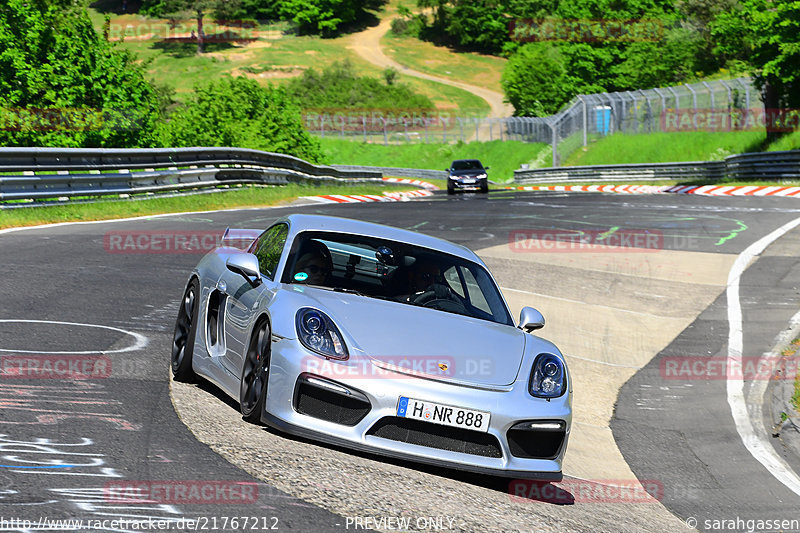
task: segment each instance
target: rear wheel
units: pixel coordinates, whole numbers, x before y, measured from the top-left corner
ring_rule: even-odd
[[[240,383],[240,408],[244,420],[251,423],[259,424],[261,420],[261,414],[264,408],[267,391],[267,385],[269,369],[271,342],[271,330],[268,320],[264,318],[258,322],[253,330],[248,346],[244,362]]]
[[[175,326],[171,355],[171,365],[173,376],[176,381],[190,382],[196,377],[192,367],[192,360],[194,344],[197,330],[197,324],[199,312],[199,281],[194,277],[187,286],[182,300]]]

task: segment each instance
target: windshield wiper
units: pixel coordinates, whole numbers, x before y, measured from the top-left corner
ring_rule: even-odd
[[[366,296],[368,297],[369,295],[364,294],[354,289],[350,289],[341,287],[334,287],[332,290],[336,292],[341,292],[351,294],[355,294],[361,296]]]
[[[296,284],[300,286],[315,288],[336,292],[339,292],[351,294],[355,294],[361,296],[368,296],[358,291],[353,289],[349,289],[341,287],[333,287],[321,285],[309,284]]]

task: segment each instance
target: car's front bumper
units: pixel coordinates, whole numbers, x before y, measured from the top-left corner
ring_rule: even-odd
[[[261,419],[266,423],[285,432],[333,444],[392,457],[463,470],[501,476],[555,481],[562,479],[561,468],[571,426],[571,398],[569,394],[549,401],[532,397],[527,391],[527,378],[501,390],[479,389],[387,371],[377,375],[363,375],[362,371],[355,375],[347,371],[347,363],[329,362],[324,367],[340,369],[325,373],[324,378],[365,396],[371,407],[362,418],[350,426],[298,412],[295,400],[299,376],[309,371],[309,362],[315,359],[293,339],[281,339],[273,343],[266,408]],[[495,438],[499,449],[497,456],[486,456],[394,440],[369,433],[380,420],[396,419],[398,400],[401,396],[492,413],[487,434]],[[555,455],[547,458],[523,458],[512,455],[507,436],[508,430],[518,422],[531,421],[563,421],[566,427],[563,441]],[[423,422],[424,427],[440,425]]]
[[[449,178],[449,184],[452,189],[457,190],[480,190],[485,189],[488,185],[488,178],[456,178],[458,179]]]

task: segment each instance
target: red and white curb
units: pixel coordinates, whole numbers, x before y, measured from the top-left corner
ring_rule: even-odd
[[[526,186],[516,187],[520,190],[543,191],[590,192],[618,193],[629,194],[655,194],[664,193],[693,194],[715,196],[781,196],[800,197],[800,187],[762,186],[718,186],[714,185],[694,186],[679,185],[667,186],[632,185],[575,185],[571,186]]]
[[[302,199],[315,201],[321,203],[348,203],[371,202],[384,202],[407,201],[413,198],[432,196],[434,192],[427,190],[416,190],[418,191],[396,192],[384,192],[384,196],[376,195],[331,195],[309,196],[302,197]]]
[[[404,178],[388,177],[382,177],[383,181],[394,183],[410,184],[427,190],[439,190],[439,187],[429,182],[413,179]]]

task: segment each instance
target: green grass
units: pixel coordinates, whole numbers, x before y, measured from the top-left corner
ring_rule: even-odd
[[[747,152],[759,151],[765,139],[764,132],[676,132],[674,133],[658,133],[638,135],[620,134],[611,135],[594,140],[585,148],[581,147],[567,157],[562,166],[649,163],[720,160],[730,155]]]
[[[507,60],[496,56],[465,52],[456,52],[446,47],[438,45],[409,36],[398,36],[389,32],[382,40],[384,51],[387,55],[402,65],[424,73],[501,92],[500,79]]]
[[[386,190],[398,191],[406,189],[382,185],[356,185],[352,186],[330,185],[315,186],[311,185],[290,184],[277,187],[250,187],[229,191],[180,197],[171,197],[118,201],[104,201],[92,203],[60,205],[0,210],[0,228],[4,228],[62,222],[103,220],[169,213],[214,210],[233,208],[274,206],[285,204],[298,197],[327,194],[381,194]]]
[[[318,69],[335,61],[350,59],[356,74],[381,78],[383,70],[363,60],[349,48],[352,39],[350,35],[328,39],[311,36],[299,36],[285,31],[288,26],[283,23],[264,25],[252,30],[245,30],[241,35],[258,37],[252,43],[210,42],[206,44],[206,54],[197,55],[195,43],[166,42],[162,37],[169,31],[166,21],[141,17],[137,15],[114,15],[112,19],[111,39],[120,38],[126,25],[134,26],[123,41],[117,41],[119,47],[133,52],[145,65],[147,75],[155,83],[175,88],[177,100],[183,100],[195,84],[204,84],[225,74],[250,77],[265,85],[272,84],[281,85],[310,68]],[[397,81],[409,85],[414,91],[429,96],[438,110],[447,111],[465,110],[484,116],[489,112],[488,104],[480,98],[464,90],[400,74]],[[90,8],[89,12],[97,30],[102,31],[103,17],[97,10]],[[142,40],[132,36],[148,36],[152,33],[152,37]]]
[[[786,135],[777,141],[771,144],[767,149],[767,151],[773,151],[796,150],[800,149],[800,131],[796,131],[787,135]]]
[[[393,145],[373,144],[330,138],[325,138],[320,140],[327,161],[331,164],[382,166],[443,170],[455,159],[480,159],[483,164],[491,167],[488,173],[491,180],[497,182],[504,182],[512,179],[514,170],[520,168],[521,164],[530,164],[547,145],[536,143],[526,143],[518,141],[502,141],[442,144],[407,144]]]

